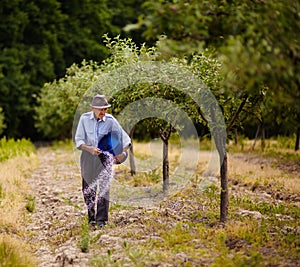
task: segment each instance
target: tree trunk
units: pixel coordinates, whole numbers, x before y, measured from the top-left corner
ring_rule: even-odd
[[[168,140],[164,140],[163,143],[163,191],[166,192],[168,190],[169,186],[169,167],[168,150]]]
[[[225,222],[227,220],[228,214],[228,165],[226,147],[226,139],[222,138],[222,136],[217,136],[222,133],[221,132],[219,133],[214,133],[214,138],[217,148],[219,154],[220,160],[224,159],[223,160],[220,164],[221,187],[221,191],[220,196],[221,197],[220,204],[220,220],[221,222]],[[235,113],[232,117],[226,129],[226,133],[228,133],[233,126],[239,115],[242,111],[248,99],[248,97],[246,94],[242,96],[242,101],[239,106]],[[211,109],[212,122],[216,122],[216,120],[214,112],[212,108]]]
[[[163,142],[163,191],[166,192],[168,191],[169,185],[169,166],[168,149],[169,139],[173,128],[172,127],[171,123],[166,131],[160,130],[160,136]]]
[[[263,153],[265,149],[266,144],[265,146],[265,127],[263,122],[262,121],[261,134],[261,149]]]
[[[136,168],[134,158],[133,144],[132,144],[129,151],[130,161],[130,171],[132,176],[136,174]],[[133,127],[130,132],[130,137],[132,141],[133,139],[133,137],[134,127]]]
[[[295,151],[299,150],[299,143],[300,139],[299,141],[300,137],[300,127],[298,127],[297,130],[296,135],[295,150]]]
[[[221,191],[220,198],[221,196],[220,207],[220,220],[221,222],[225,222],[227,220],[228,214],[228,169],[227,152],[225,152],[223,161],[221,164],[220,172],[221,178]]]
[[[259,124],[257,128],[257,130],[255,136],[254,142],[252,146],[252,152],[254,150],[257,138],[260,130],[260,125],[262,124]]]
[[[228,162],[226,148],[226,140],[224,140],[216,134],[214,138],[219,155],[220,161],[220,169],[221,183],[220,204],[220,221],[224,223],[227,219],[228,215]]]
[[[234,130],[234,135],[235,139],[234,137],[235,145],[238,145],[238,132],[236,127]]]
[[[228,167],[226,147],[226,142],[227,140],[226,133],[229,132],[230,128],[223,129],[222,125],[216,125],[216,127],[212,127],[212,133],[217,150],[219,155],[220,161],[220,171],[221,181],[220,204],[220,221],[224,223],[227,219],[228,215]],[[216,119],[214,110],[212,105],[210,109],[212,121],[216,123]],[[235,118],[237,118],[239,113],[242,109],[241,105],[239,109],[239,110],[240,111],[235,114]],[[231,122],[231,126],[234,125],[234,121],[232,118]]]

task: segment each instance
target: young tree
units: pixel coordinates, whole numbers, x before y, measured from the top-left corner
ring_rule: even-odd
[[[68,75],[64,78],[44,86],[37,110],[38,116],[36,126],[49,137],[65,136],[66,132],[71,132],[71,118],[84,94],[91,96],[99,92],[104,93],[111,98],[112,110],[117,114],[131,103],[142,101],[138,109],[132,111],[134,120],[130,122],[130,115],[126,115],[126,122],[133,126],[140,120],[152,115],[146,127],[157,129],[163,143],[163,172],[164,190],[168,190],[169,177],[168,144],[171,133],[175,129],[179,131],[187,126],[187,120],[183,120],[183,110],[196,123],[214,123],[218,114],[216,107],[212,109],[209,103],[199,106],[192,97],[197,98],[199,89],[203,89],[202,98],[211,101],[211,97],[205,89],[207,85],[217,87],[221,79],[219,72],[220,64],[214,59],[203,54],[196,56],[189,61],[184,59],[172,59],[168,65],[158,62],[159,56],[154,52],[155,48],[139,48],[130,40],[111,39],[107,38],[107,45],[111,52],[111,57],[104,61],[102,65],[91,64],[87,63],[80,68],[75,65],[68,70]],[[204,78],[201,84],[202,88],[190,86],[194,81],[188,79],[187,73],[200,80]],[[204,107],[210,107],[201,111],[205,116],[205,122],[199,114],[199,109]],[[159,100],[163,99],[172,103],[176,104],[176,108]],[[117,86],[124,88],[119,91],[114,91]],[[134,127],[126,127],[129,132]],[[137,116],[137,112],[141,112],[141,116]],[[214,129],[220,126],[214,124]],[[87,107],[86,102],[83,106]],[[214,134],[218,132],[214,130]],[[95,84],[92,83],[98,80]]]

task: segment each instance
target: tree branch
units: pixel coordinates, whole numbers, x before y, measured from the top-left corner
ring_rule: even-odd
[[[161,128],[159,131],[161,139],[165,142],[167,142],[170,137],[171,133],[173,128],[171,124],[170,124],[169,128],[165,131],[164,132]]]
[[[204,116],[199,106],[198,111],[199,113],[204,122],[208,124],[208,121]]]
[[[244,94],[243,99],[239,106],[234,115],[231,119],[226,129],[227,134],[231,128],[234,124],[234,123],[238,117],[240,113],[245,105],[248,98],[248,95],[245,95]]]

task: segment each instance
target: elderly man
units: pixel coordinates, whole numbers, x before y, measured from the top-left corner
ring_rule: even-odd
[[[82,189],[85,202],[87,207],[89,224],[96,225],[100,228],[102,228],[108,220],[109,200],[109,177],[105,177],[113,174],[111,171],[113,162],[119,162],[123,160],[126,155],[125,152],[131,145],[131,141],[128,135],[122,128],[117,120],[112,115],[107,113],[107,109],[111,106],[104,95],[95,95],[90,106],[92,110],[81,115],[76,131],[75,138],[76,147],[82,151],[80,161],[82,181]],[[107,147],[98,145],[104,142],[108,142],[111,133],[119,133],[119,143],[121,143],[122,150],[116,155],[110,150],[111,154],[103,151],[98,147]],[[97,186],[98,182],[100,189],[97,200],[97,208],[96,205],[96,196]]]

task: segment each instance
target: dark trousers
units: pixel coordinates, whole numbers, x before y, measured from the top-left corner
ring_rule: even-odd
[[[97,204],[96,202],[97,186],[93,184],[92,186],[88,184],[85,180],[86,179],[82,179],[82,189],[85,203],[87,207],[88,215],[89,222],[94,221],[98,222],[103,221],[108,221],[109,203],[109,192],[108,192],[103,196],[101,196],[101,192],[98,193],[97,200]]]
[[[109,184],[101,175],[99,180],[99,173],[104,173],[105,168],[112,166],[105,166],[105,157],[94,156],[87,152],[83,151],[81,157],[81,163],[82,185],[82,190],[84,199],[87,209],[89,222],[94,221],[98,222],[103,221],[108,221],[109,203]],[[97,189],[99,187],[98,197],[97,195]],[[103,190],[103,183],[106,186]]]

